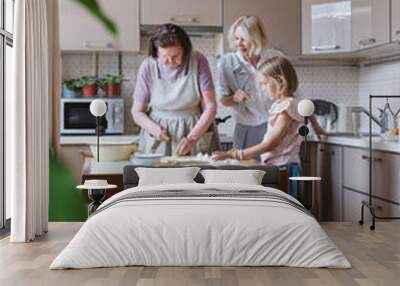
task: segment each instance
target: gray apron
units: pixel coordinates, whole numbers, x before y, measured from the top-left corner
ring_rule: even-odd
[[[139,148],[143,153],[160,153],[166,155],[173,155],[181,139],[188,135],[198,121],[202,113],[200,101],[201,94],[198,87],[197,74],[197,61],[192,54],[189,64],[189,68],[188,73],[173,80],[161,79],[156,60],[152,59],[150,62],[150,66],[152,82],[151,91],[151,98],[149,106],[150,110],[149,117],[163,128],[170,138],[170,142],[162,142],[157,140],[142,128],[141,133]],[[209,153],[218,148],[218,138],[215,131],[216,129],[213,125],[208,132],[201,137],[191,152],[191,156],[198,153]]]

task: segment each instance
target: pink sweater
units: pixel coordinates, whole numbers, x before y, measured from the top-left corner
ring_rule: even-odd
[[[280,166],[292,163],[300,163],[299,153],[302,140],[301,136],[298,134],[298,130],[304,121],[303,117],[298,114],[297,107],[300,98],[293,97],[288,99],[275,101],[272,105],[269,111],[268,130],[264,137],[264,141],[268,136],[268,131],[270,131],[276,122],[277,118],[281,113],[285,112],[294,120],[287,133],[282,140],[280,144],[273,149],[261,155],[261,160],[266,164]]]

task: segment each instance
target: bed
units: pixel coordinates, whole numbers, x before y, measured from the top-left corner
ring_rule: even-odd
[[[136,265],[153,266],[272,266],[350,268],[350,263],[327,235],[316,220],[299,202],[276,188],[279,184],[279,169],[272,166],[198,166],[202,169],[257,169],[266,171],[261,185],[205,183],[200,173],[195,178],[196,183],[144,186],[138,186],[139,179],[134,166],[126,166],[124,170],[124,190],[105,201],[99,208],[84,224],[72,240],[50,265],[50,269],[112,267]]]

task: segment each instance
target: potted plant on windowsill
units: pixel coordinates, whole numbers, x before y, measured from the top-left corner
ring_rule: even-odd
[[[123,75],[113,75],[107,74],[100,80],[101,84],[102,87],[106,95],[112,97],[119,96],[120,92],[120,83],[121,83],[123,79]]]
[[[73,98],[78,97],[78,95],[80,87],[79,83],[77,79],[70,79],[72,80],[68,80],[64,81],[63,86],[63,97],[66,98]]]
[[[85,97],[90,97],[97,96],[98,83],[98,79],[96,77],[90,76],[82,76],[78,81],[77,85],[82,88],[82,96]]]

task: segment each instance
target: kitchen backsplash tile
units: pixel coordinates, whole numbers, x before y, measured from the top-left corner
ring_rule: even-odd
[[[358,67],[340,66],[296,66],[299,77],[300,84],[298,95],[309,98],[318,98],[328,100],[338,104],[353,105],[358,105],[359,83],[360,74]],[[136,79],[136,75],[141,63],[146,56],[146,47],[142,52],[136,55],[122,55],[122,72],[125,76],[125,80],[122,85],[121,91],[125,101],[125,129],[127,133],[134,133],[138,131],[131,117],[130,112],[132,104],[132,96]],[[67,79],[76,78],[85,75],[94,75],[94,68],[93,64],[94,60],[91,54],[62,54],[62,63],[63,79]],[[192,37],[194,49],[198,50],[205,54],[209,62],[214,79],[216,79],[217,65],[218,59],[217,54],[221,39],[205,38]],[[101,54],[99,57],[99,75],[109,73],[114,74],[118,73],[118,57],[114,54]],[[224,134],[232,135],[233,129],[233,121],[229,119],[226,123],[219,126],[219,131]],[[230,114],[230,109],[219,105],[217,116],[222,117]],[[144,40],[142,47],[147,46]]]
[[[400,60],[392,62],[377,64],[366,66],[362,66],[360,69],[359,91],[358,96],[359,100],[359,104],[368,109],[369,105],[369,95],[400,95]],[[385,98],[381,100],[378,99],[373,101],[373,111],[374,115],[379,116],[378,107],[383,107],[386,102]],[[390,99],[389,102],[392,108],[395,112],[400,108],[400,98],[398,99]],[[361,128],[364,132],[368,131],[368,117],[362,115]],[[380,128],[375,124],[373,124],[373,131],[378,132]]]

